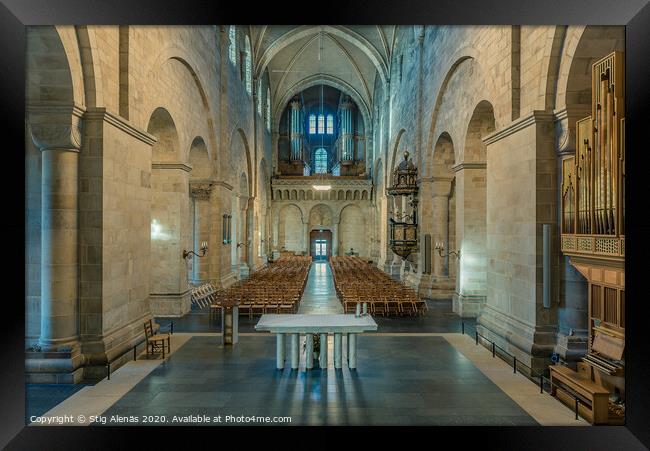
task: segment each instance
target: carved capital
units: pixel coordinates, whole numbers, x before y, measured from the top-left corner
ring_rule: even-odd
[[[209,200],[212,190],[212,183],[190,183],[190,196],[197,200]]]
[[[79,151],[81,147],[82,119],[85,109],[74,104],[69,104],[65,105],[27,105],[27,119],[28,129],[32,140],[37,148],[42,151],[48,150]]]
[[[576,136],[576,121],[590,115],[590,111],[587,109],[583,109],[574,108],[570,111],[564,109],[555,112],[555,148],[557,153],[561,155],[574,154],[575,152]]]

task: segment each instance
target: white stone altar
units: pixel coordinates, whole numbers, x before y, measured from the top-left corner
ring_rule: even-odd
[[[299,363],[299,341],[301,333],[306,335],[306,368],[310,370],[313,366],[313,334],[320,333],[320,343],[322,344],[319,357],[320,368],[327,369],[327,337],[329,333],[334,333],[334,365],[336,369],[342,368],[342,335],[346,333],[348,340],[348,365],[350,369],[356,369],[356,334],[361,332],[377,330],[377,324],[371,316],[367,315],[357,316],[353,314],[264,314],[254,328],[258,331],[267,331],[276,334],[276,367],[283,370],[285,361],[285,337],[289,334],[291,350],[290,355],[292,369],[298,369]]]

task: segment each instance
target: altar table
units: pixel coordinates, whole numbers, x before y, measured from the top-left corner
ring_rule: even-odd
[[[353,314],[264,314],[255,326],[256,331],[267,331],[276,334],[276,366],[279,370],[284,368],[285,360],[285,338],[289,335],[291,368],[298,369],[299,365],[299,341],[301,333],[306,335],[306,369],[313,368],[313,334],[320,334],[321,348],[319,358],[320,368],[327,369],[327,338],[329,333],[334,334],[334,366],[336,370],[342,367],[342,335],[347,334],[348,350],[348,365],[350,369],[356,369],[356,353],[357,333],[377,330],[377,324],[371,316],[367,315],[357,316]]]

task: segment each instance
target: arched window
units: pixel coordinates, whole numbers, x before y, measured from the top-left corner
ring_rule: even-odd
[[[317,133],[322,134],[325,132],[325,117],[323,114],[319,114],[318,117]]]
[[[313,114],[312,113],[309,117],[309,134],[315,134],[317,133],[316,126],[316,116]]]
[[[261,119],[262,115],[262,80],[260,80],[258,84],[257,95],[257,112]]]
[[[268,131],[270,131],[271,125],[271,109],[270,94],[270,90],[271,89],[267,88],[266,95],[266,126]]]
[[[245,38],[245,83],[247,92],[251,95],[252,89],[252,61],[250,41],[248,35]]]
[[[236,27],[232,25],[229,28],[229,58],[232,64],[236,66],[237,62],[236,38]]]
[[[315,151],[315,166],[314,173],[327,173],[327,153],[324,148],[320,148]]]
[[[327,117],[327,126],[326,133],[331,135],[332,134],[334,133],[334,125],[333,116],[332,114],[328,114]]]

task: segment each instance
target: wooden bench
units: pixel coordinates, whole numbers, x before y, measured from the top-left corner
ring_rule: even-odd
[[[575,403],[574,397],[562,388],[562,384],[574,391],[584,399],[588,405],[580,403],[578,409],[580,414],[592,424],[607,424],[608,418],[609,391],[602,386],[592,381],[588,374],[577,372],[563,365],[549,365],[551,384],[551,395],[555,396],[572,407]]]

